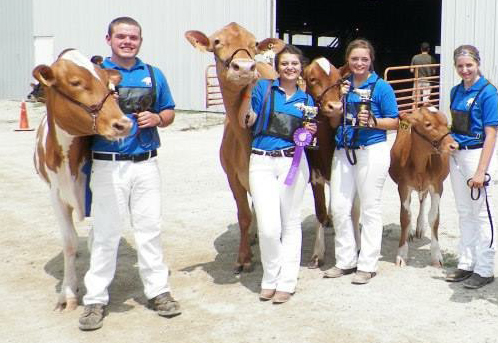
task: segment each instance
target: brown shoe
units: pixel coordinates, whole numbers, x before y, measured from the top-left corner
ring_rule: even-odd
[[[178,302],[172,297],[170,292],[165,292],[149,300],[149,307],[158,313],[158,315],[166,317],[173,317],[181,314],[180,306]]]
[[[469,271],[461,269],[457,269],[452,272],[447,274],[445,280],[445,281],[450,282],[459,282],[468,279],[474,273],[471,271]]]
[[[272,299],[275,294],[275,289],[261,289],[260,293],[259,298],[261,301],[267,301]]]
[[[330,269],[324,272],[323,277],[326,278],[337,278],[346,275],[350,274],[356,271],[356,268],[346,269],[342,269],[335,266]]]
[[[84,306],[84,313],[80,316],[79,321],[79,329],[85,331],[95,330],[101,328],[103,325],[103,321],[105,314],[105,305],[97,303],[96,304],[92,304]]]
[[[353,277],[352,282],[352,284],[367,284],[370,280],[372,278],[377,274],[374,272],[366,272],[358,270]]]
[[[292,295],[290,292],[276,291],[273,297],[273,304],[281,304],[286,302],[290,299]]]

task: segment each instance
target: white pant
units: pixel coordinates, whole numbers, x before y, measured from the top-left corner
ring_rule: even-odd
[[[294,293],[297,282],[301,256],[301,243],[302,239],[301,226],[301,208],[304,192],[309,179],[309,170],[304,151],[292,186],[288,186],[284,184],[285,179],[291,165],[292,157],[273,157],[251,154],[249,172],[249,182],[257,219],[263,276],[261,284],[261,288]]]
[[[496,179],[496,174],[494,165],[496,163],[494,155],[491,161],[488,171],[491,175],[491,180],[490,184],[486,189],[488,200],[494,228],[494,238],[492,246],[490,248],[491,236],[491,227],[485,202],[486,194],[481,188],[481,194],[478,200],[472,200],[471,197],[470,189],[467,185],[467,180],[471,178],[474,174],[478,165],[482,149],[476,149],[474,150],[461,150],[454,152],[450,160],[450,176],[457,209],[459,216],[459,226],[461,235],[458,248],[459,252],[459,259],[458,268],[464,270],[473,271],[481,276],[486,277],[492,276],[494,272],[496,238],[496,225],[497,225],[493,200],[493,184]],[[477,190],[474,190],[474,197],[477,197]]]
[[[375,272],[377,268],[377,263],[380,256],[383,226],[382,222],[381,199],[383,187],[387,176],[390,160],[390,148],[386,142],[380,142],[355,151],[357,158],[357,165],[351,165],[348,160],[344,149],[335,149],[332,164],[332,172],[330,185],[332,214],[335,233],[335,249],[336,267],[343,269],[348,269],[356,267],[363,272]],[[351,211],[356,192],[357,192],[360,200],[360,221],[362,225],[361,238],[361,249],[358,256],[359,243],[355,241],[354,229],[351,215]]]
[[[429,88],[425,89],[420,89],[417,91],[414,91],[414,96],[415,98],[418,91],[419,99],[414,99],[418,102],[422,101],[420,102],[426,103],[424,102],[429,102],[430,99],[431,89]],[[418,80],[418,88],[423,88],[432,86],[430,85],[432,84],[428,81],[422,80]],[[415,88],[417,85],[415,84],[414,85]]]
[[[108,161],[94,160],[92,169],[91,182],[91,187],[93,194],[92,212],[94,217],[94,234],[90,262],[90,267],[84,278],[87,293],[83,299],[85,305],[96,303],[107,304],[109,300],[108,287],[114,277],[116,266],[118,248],[122,229],[127,226],[125,219],[130,218],[137,249],[139,273],[143,283],[145,296],[150,299],[162,293],[169,291],[168,280],[168,270],[163,261],[161,238],[161,181],[157,158],[152,158],[148,160],[136,163],[129,161]]]

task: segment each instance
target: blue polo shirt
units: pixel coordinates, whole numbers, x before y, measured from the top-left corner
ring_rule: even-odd
[[[138,129],[137,121],[132,112],[124,114],[133,121],[133,126],[128,137],[123,140],[115,141],[110,141],[99,135],[95,135],[93,141],[92,150],[96,151],[115,152],[125,154],[138,154],[157,149],[160,145],[160,140],[156,127],[143,129],[137,135]],[[103,68],[108,68],[117,70],[121,73],[122,79],[118,87],[143,88],[152,88],[151,78],[146,64],[137,58],[136,63],[132,68],[128,69],[119,66],[113,63],[108,56],[103,63]],[[156,84],[156,95],[153,107],[153,112],[158,113],[166,109],[175,109],[175,104],[166,79],[162,72],[157,68],[153,66],[153,71]]]
[[[299,103],[303,103],[309,106],[315,106],[311,97],[296,86],[296,92],[287,100],[285,92],[280,86],[280,79],[270,80],[263,79],[258,80],[252,92],[252,109],[257,114],[257,118],[253,126],[253,133],[261,124],[264,130],[267,128],[269,119],[271,93],[268,94],[268,99],[265,108],[266,115],[262,116],[262,109],[268,87],[271,82],[271,87],[275,90],[274,95],[274,111],[288,114],[299,118],[303,118],[303,112],[294,106]],[[260,134],[252,140],[252,147],[263,150],[275,150],[284,149],[295,145],[293,142],[277,137]],[[262,118],[266,118],[265,123],[260,123]]]
[[[398,118],[398,108],[394,92],[391,86],[384,80],[379,77],[375,72],[372,72],[366,81],[357,88],[362,89],[371,89],[375,83],[374,93],[371,96],[371,113],[377,118]],[[386,130],[368,129],[357,129],[358,131],[353,147],[366,146],[381,142],[386,141]],[[346,137],[346,143],[350,147],[354,131],[350,125],[343,126],[342,123],[337,130],[335,139],[337,147],[344,148],[343,137]],[[353,91],[352,85],[349,92],[345,95],[347,104],[352,104],[360,102],[360,96]]]
[[[470,114],[470,130],[474,137],[460,134],[452,133],[453,138],[462,146],[476,145],[484,142],[484,126],[498,126],[498,97],[496,88],[489,83],[482,91],[477,98]],[[469,111],[473,101],[483,86],[488,82],[482,75],[473,85],[466,90],[462,83],[453,87],[451,91],[451,97],[452,101],[451,110],[465,111]],[[475,136],[480,134],[481,138]]]

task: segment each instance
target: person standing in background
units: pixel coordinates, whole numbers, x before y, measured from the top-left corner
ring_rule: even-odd
[[[422,102],[429,102],[430,98],[431,89],[429,88],[431,84],[430,80],[424,79],[425,78],[432,76],[436,74],[436,68],[432,67],[421,67],[417,68],[411,68],[410,72],[414,73],[414,76],[417,78],[414,83],[414,88],[418,88],[420,90],[414,90],[413,94],[416,101],[421,101],[417,98],[417,94],[419,95]],[[411,62],[411,66],[433,64],[437,63],[434,57],[429,54],[430,50],[430,45],[426,42],[422,42],[420,48],[420,53],[413,56]],[[418,68],[418,71],[414,70]]]

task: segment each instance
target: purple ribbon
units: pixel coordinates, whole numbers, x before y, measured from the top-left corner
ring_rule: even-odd
[[[293,160],[285,181],[284,183],[288,186],[292,185],[296,176],[301,158],[302,154],[304,150],[304,147],[310,144],[312,140],[312,135],[307,129],[303,128],[299,128],[293,133],[293,138],[296,145]]]

